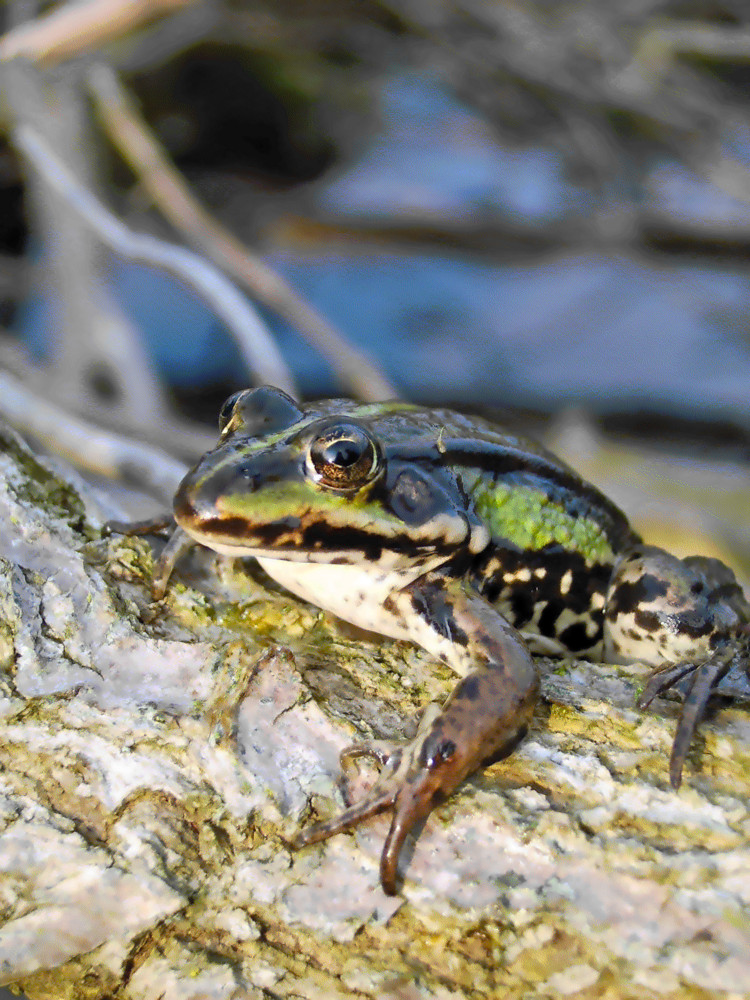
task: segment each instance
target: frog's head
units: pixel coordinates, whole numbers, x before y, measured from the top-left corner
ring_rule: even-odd
[[[452,476],[439,462],[439,449],[404,447],[404,434],[393,433],[392,413],[407,404],[357,404],[342,400],[302,408],[281,390],[265,387],[236,393],[224,403],[219,417],[220,441],[184,478],[177,491],[174,508],[177,523],[196,540],[220,552],[313,562],[411,564],[439,564],[459,551],[480,552],[489,542],[487,530],[465,501]]]

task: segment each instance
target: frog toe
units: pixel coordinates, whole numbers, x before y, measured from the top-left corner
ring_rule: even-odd
[[[698,725],[704,714],[706,706],[712,691],[730,667],[725,661],[710,660],[701,664],[695,669],[681,713],[674,739],[670,759],[670,782],[673,788],[678,789],[681,783],[683,769],[689,747],[693,739]]]
[[[369,742],[346,747],[340,755],[342,764],[359,757],[372,757],[384,766],[373,787],[359,802],[350,805],[338,815],[312,825],[299,833],[293,843],[293,847],[301,847],[324,840],[338,833],[351,829],[373,816],[385,811],[393,806],[400,786],[399,774],[402,756],[402,750],[380,742]]]
[[[299,832],[292,842],[292,846],[296,849],[325,840],[338,833],[349,830],[375,815],[385,811],[393,805],[396,791],[386,787],[378,789],[377,785],[368,796],[332,818],[314,824]]]
[[[650,675],[641,694],[637,700],[637,708],[644,709],[649,707],[655,698],[676,685],[681,680],[696,670],[699,665],[694,662],[681,662],[656,669]]]
[[[361,743],[351,744],[345,747],[340,754],[341,765],[345,768],[350,761],[365,757],[375,760],[380,766],[385,766],[398,750],[394,745],[385,741],[371,741]]]
[[[669,774],[672,787],[678,789],[681,783],[683,770],[689,748],[713,690],[729,669],[730,663],[726,656],[718,656],[701,662],[686,662],[673,664],[655,671],[650,677],[638,701],[638,707],[645,708],[660,694],[676,685],[685,678],[689,677],[687,688],[671,751]]]
[[[342,754],[342,760],[371,755],[385,765],[372,789],[365,797],[336,816],[313,825],[300,832],[292,843],[295,848],[306,846],[326,839],[338,833],[351,829],[373,816],[392,808],[393,817],[381,856],[380,877],[384,891],[391,896],[396,894],[397,871],[400,852],[409,833],[418,822],[427,816],[437,803],[444,798],[444,780],[434,767],[425,766],[423,758],[425,741],[423,737],[405,747],[396,749],[386,748],[386,744],[370,743],[348,747]]]

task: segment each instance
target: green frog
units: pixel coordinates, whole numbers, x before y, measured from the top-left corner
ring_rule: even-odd
[[[544,448],[480,418],[399,402],[364,404],[334,400],[301,405],[276,388],[264,387],[235,393],[222,405],[219,443],[183,479],[173,503],[176,522],[193,540],[229,556],[254,556],[269,575],[293,593],[362,628],[416,643],[448,664],[460,677],[445,704],[425,709],[415,738],[405,746],[357,745],[344,756],[374,755],[383,767],[371,793],[333,819],[316,824],[298,835],[297,846],[313,844],[387,809],[394,813],[379,867],[384,892],[396,893],[399,853],[408,832],[471,773],[509,753],[527,731],[540,688],[532,653],[575,655],[607,662],[639,661],[656,668],[641,703],[684,679],[689,687],[673,748],[669,776],[678,788],[687,750],[713,687],[735,662],[750,663],[750,607],[731,570],[716,559],[693,557],[681,560],[642,542],[617,506]]]

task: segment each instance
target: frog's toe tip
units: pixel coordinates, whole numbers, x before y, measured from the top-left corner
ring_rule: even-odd
[[[327,823],[316,823],[297,832],[290,841],[290,845],[293,850],[298,850],[316,843],[328,838],[333,831],[329,831]]]
[[[676,791],[678,791],[681,785],[684,765],[684,759],[674,760],[673,758],[670,762],[669,774],[671,787]]]
[[[381,877],[380,881],[384,894],[391,897],[399,895],[398,885],[395,876],[392,878],[384,877],[381,872]]]

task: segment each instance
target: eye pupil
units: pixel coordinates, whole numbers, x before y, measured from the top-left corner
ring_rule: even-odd
[[[331,427],[317,437],[312,443],[309,456],[315,479],[325,485],[340,489],[350,489],[359,488],[374,477],[378,466],[378,455],[375,443],[362,427],[351,424],[344,424]]]
[[[355,464],[362,456],[362,449],[358,446],[360,442],[348,441],[340,441],[330,444],[324,451],[326,461],[330,464],[345,467]]]

